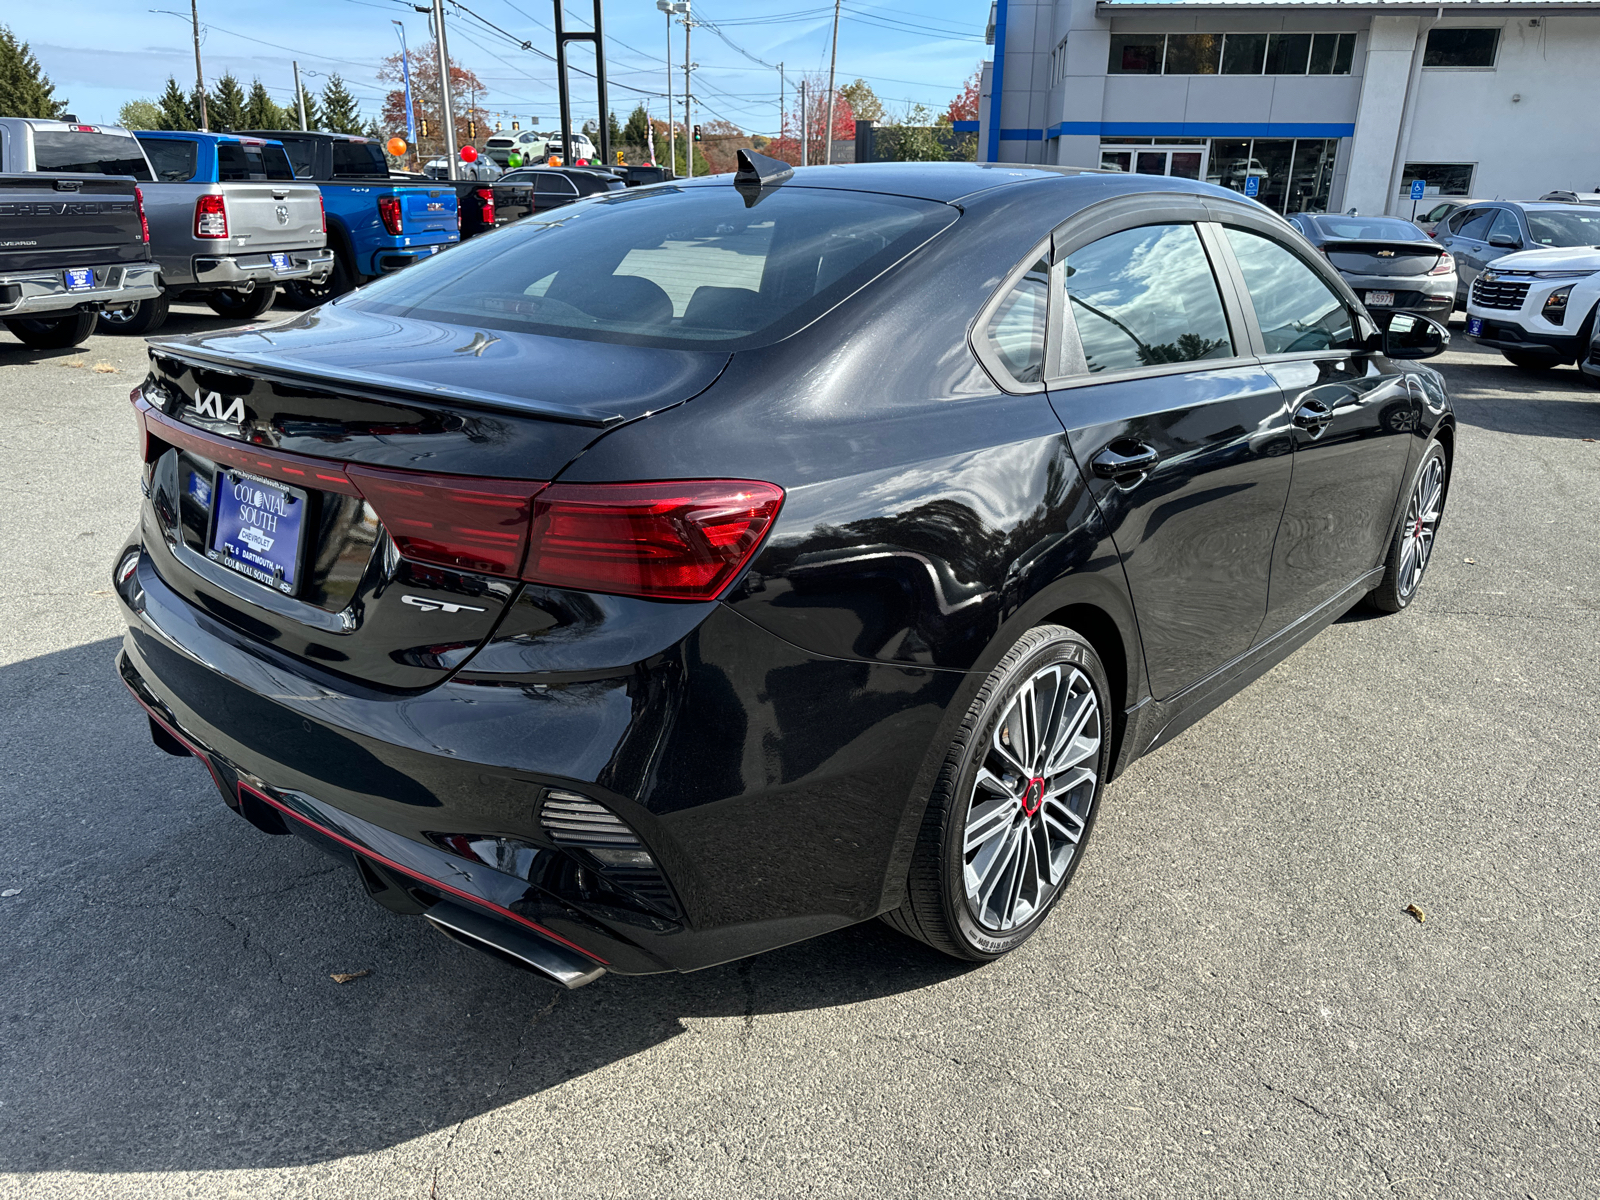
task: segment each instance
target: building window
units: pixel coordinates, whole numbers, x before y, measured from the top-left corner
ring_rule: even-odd
[[[1435,28],[1429,31],[1423,62],[1423,67],[1467,67],[1486,68],[1494,66],[1499,30],[1495,28]]]
[[[1243,33],[1239,34],[1112,34],[1108,67],[1108,74],[1229,75],[1349,75],[1352,70],[1355,42],[1354,33]],[[1052,82],[1057,82],[1053,65]]]
[[[1408,163],[1404,165],[1401,192],[1408,194],[1414,181],[1420,179],[1424,181],[1424,194],[1461,197],[1470,196],[1474,164],[1455,163],[1451,164]]]
[[[1060,83],[1064,77],[1067,54],[1067,38],[1063,37],[1052,53],[1050,69],[1050,83],[1052,87]]]

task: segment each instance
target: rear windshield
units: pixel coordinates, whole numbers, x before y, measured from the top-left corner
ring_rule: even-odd
[[[310,141],[291,140],[284,143],[284,150],[291,164],[295,178],[308,179],[312,177],[314,169],[314,156],[315,144]]]
[[[118,134],[35,130],[34,135],[35,170],[42,172],[70,172],[128,176],[144,182],[153,182],[151,171],[137,140],[129,134]]]
[[[191,140],[175,140],[151,138],[140,138],[139,142],[151,164],[158,182],[187,182],[193,179],[197,169],[198,149],[197,143]]]
[[[283,180],[295,178],[282,147],[222,142],[217,145],[219,178],[220,182],[243,181]]]
[[[1395,219],[1359,219],[1321,216],[1312,219],[1317,229],[1328,238],[1346,240],[1429,240],[1426,234],[1411,222]]]
[[[747,345],[787,336],[955,220],[958,212],[948,205],[896,196],[805,188],[777,188],[751,208],[732,186],[701,186],[610,192],[513,225],[369,286],[343,303],[367,311],[478,326],[682,348]]]
[[[352,142],[334,141],[332,145],[332,174],[335,178],[387,176],[389,172],[386,159],[376,142]]]
[[[1546,210],[1542,211],[1527,211],[1526,216],[1533,239],[1538,245],[1558,247],[1587,246],[1600,246],[1600,212]]]

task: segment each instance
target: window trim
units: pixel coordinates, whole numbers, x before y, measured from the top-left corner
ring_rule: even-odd
[[[1055,365],[1053,346],[1058,346],[1061,339],[1050,335],[1059,329],[1059,305],[1054,295],[1060,265],[1051,254],[1051,235],[1047,234],[1005,275],[986,301],[980,306],[968,330],[968,347],[1000,391],[1013,395],[1044,393]],[[1049,281],[1047,285],[1044,360],[1041,380],[1035,383],[1025,383],[1014,378],[988,343],[987,329],[1000,305],[1042,257],[1050,262]]]
[[[1435,25],[1428,29],[1423,41],[1423,60],[1421,69],[1433,71],[1437,70],[1450,71],[1471,71],[1484,72],[1497,70],[1499,51],[1503,43],[1504,25],[1493,25],[1474,24],[1470,25]],[[1428,42],[1435,32],[1467,31],[1465,30],[1494,32],[1495,38],[1491,61],[1485,65],[1427,65],[1426,60],[1428,49]]]

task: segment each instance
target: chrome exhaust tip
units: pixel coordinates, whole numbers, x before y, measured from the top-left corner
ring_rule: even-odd
[[[528,970],[568,989],[576,989],[594,981],[606,973],[605,969],[570,950],[529,931],[523,931],[450,901],[439,901],[422,914],[438,930],[453,940],[489,954],[523,970]]]

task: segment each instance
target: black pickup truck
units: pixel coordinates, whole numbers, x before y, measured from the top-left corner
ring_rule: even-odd
[[[23,343],[34,349],[62,349],[81,343],[93,332],[99,312],[159,296],[158,272],[151,259],[140,191],[133,177],[85,173],[30,173],[0,173],[0,322]]]

